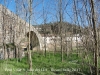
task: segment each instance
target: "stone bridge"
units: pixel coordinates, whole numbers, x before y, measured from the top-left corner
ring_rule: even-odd
[[[13,13],[5,7],[1,5],[0,6],[0,46],[2,46],[4,44],[14,43],[16,46],[21,46],[23,48],[27,48],[28,44],[29,44],[28,41],[29,28],[29,24],[25,21],[23,20],[19,17]],[[31,25],[30,26],[30,32],[31,36],[30,34],[31,39],[30,37],[31,40],[30,45],[33,47],[37,45],[38,44],[41,50],[43,47],[42,48],[43,44],[42,46],[43,42],[43,41],[41,36],[35,28]]]

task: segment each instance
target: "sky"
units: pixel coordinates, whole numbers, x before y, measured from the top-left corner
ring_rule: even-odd
[[[7,4],[6,7],[11,11],[15,13],[16,8],[15,10],[15,4],[14,0],[7,0],[10,2],[5,4]],[[1,4],[5,6],[4,0],[0,0],[0,4]]]
[[[58,8],[60,8],[58,6],[59,2],[58,1],[60,0],[34,0],[32,8],[33,8],[33,11],[31,23],[33,25],[38,25],[46,23],[50,23],[59,21],[59,12]],[[75,19],[74,16],[75,18],[75,11],[72,9],[76,7],[73,6],[73,0],[61,0],[63,1],[62,4],[62,9],[65,10],[61,12],[63,12],[63,21],[65,22],[74,23]],[[6,0],[9,2],[4,4],[4,0],[0,0],[0,3],[5,6],[5,4],[7,4],[6,7],[11,11],[16,14],[16,7],[15,0]],[[21,11],[20,17],[28,22],[28,19],[25,19],[25,10],[24,12],[20,9],[19,10],[20,13]],[[80,9],[79,11],[81,11],[81,6],[82,8],[81,4],[81,0],[78,6]],[[20,2],[19,4],[21,4],[17,7],[19,8],[21,8],[22,5],[24,5]],[[85,21],[86,18],[85,15],[84,17],[83,15]],[[81,21],[80,18],[79,19],[78,17],[79,21]],[[18,0],[21,1],[22,1],[22,0]],[[82,12],[84,12],[83,10]],[[79,12],[78,14],[80,14]],[[23,0],[24,1],[26,0]],[[82,16],[82,13],[81,14]]]
[[[33,7],[34,10],[33,11],[34,13],[32,19],[32,24],[36,25],[37,24],[49,23],[58,21],[58,15],[57,10],[58,12],[56,5],[57,7],[57,0],[34,0]],[[65,2],[62,4],[67,5],[65,4],[69,3],[66,9],[68,9],[64,12],[68,14],[64,15],[63,19],[65,20],[63,21],[71,22],[72,24],[72,19],[69,17],[72,16],[72,7],[71,3],[72,5],[71,1],[73,0],[62,0]],[[14,13],[16,13],[16,9],[15,0],[6,0],[9,2],[5,4],[8,4],[6,6],[8,9]],[[5,0],[0,0],[0,3],[5,6],[4,1]]]

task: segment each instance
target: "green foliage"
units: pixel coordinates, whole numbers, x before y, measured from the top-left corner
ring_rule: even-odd
[[[29,71],[28,68],[28,66],[27,57],[22,58],[21,62],[17,62],[16,59],[4,60],[6,61],[2,60],[0,62],[0,75],[11,75],[9,74],[14,75],[67,75],[65,74],[74,75],[82,75],[77,72],[86,73],[84,74],[88,75],[89,71],[88,73],[89,69],[88,66],[84,65],[86,66],[82,66],[82,61],[81,57],[78,57],[77,54],[69,54],[69,56],[66,56],[66,54],[64,54],[64,60],[65,61],[61,62],[61,53],[58,52],[58,53],[47,52],[46,57],[45,56],[43,53],[44,52],[38,52],[40,53],[34,52],[32,52],[32,57],[33,67],[33,71]],[[9,70],[11,69],[12,71],[7,71],[7,67],[8,69]]]

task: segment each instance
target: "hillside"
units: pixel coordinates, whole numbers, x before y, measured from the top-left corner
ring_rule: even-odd
[[[40,34],[44,34],[45,33],[45,34],[56,34],[56,35],[59,35],[60,34],[61,28],[62,28],[62,33],[70,33],[70,34],[77,34],[80,33],[80,31],[81,31],[82,27],[77,25],[72,24],[67,22],[62,22],[62,24],[60,24],[59,22],[55,22],[55,23],[48,23],[48,24],[44,24],[44,25],[42,24],[41,25],[34,25],[35,28],[40,32]],[[62,26],[62,27],[61,27]]]

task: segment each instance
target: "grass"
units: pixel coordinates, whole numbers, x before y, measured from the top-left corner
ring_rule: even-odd
[[[77,57],[77,54],[69,54],[68,58],[65,53],[64,56],[64,60],[65,61],[61,62],[61,54],[59,52],[54,54],[51,52],[47,52],[46,58],[43,54],[44,53],[39,52],[41,53],[33,52],[32,55],[33,71],[29,71],[28,68],[28,66],[27,57],[22,58],[20,62],[16,62],[16,59],[2,60],[0,60],[0,75],[83,75],[78,73],[79,72],[83,72],[88,75],[88,69],[89,69],[86,65],[85,67],[80,64],[81,60],[82,61],[81,57]]]

